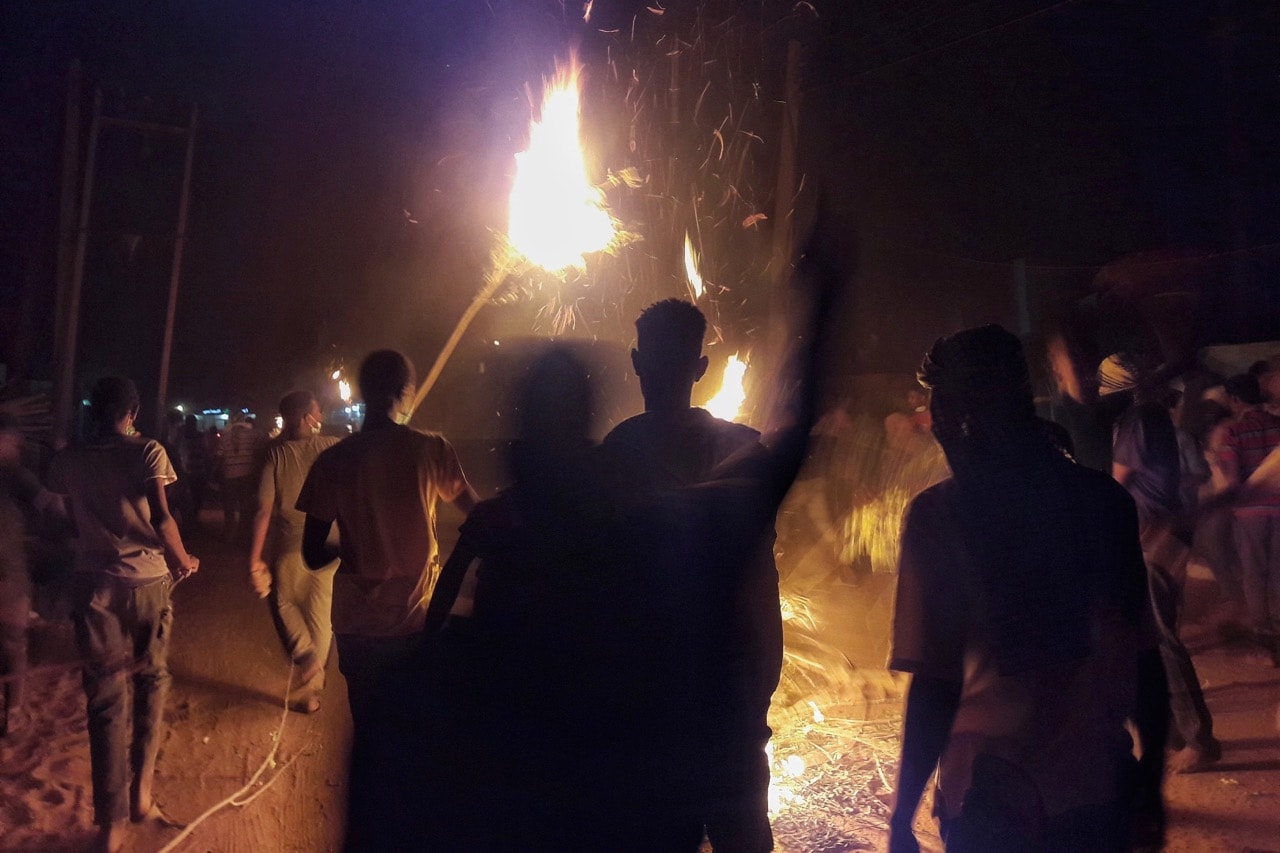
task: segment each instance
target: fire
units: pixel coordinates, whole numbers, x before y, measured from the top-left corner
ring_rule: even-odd
[[[711,414],[719,418],[732,421],[740,416],[742,406],[745,400],[744,380],[747,364],[736,354],[731,356],[726,365],[720,389],[704,406]]]
[[[616,236],[615,222],[604,206],[603,193],[588,180],[580,138],[580,66],[572,55],[567,66],[558,67],[555,77],[545,82],[538,118],[531,125],[528,149],[516,154],[516,173],[511,193],[507,237],[511,247],[530,262],[553,273],[572,267],[585,268],[585,255],[608,248]]]
[[[697,268],[697,256],[687,232],[684,244],[684,262],[687,280],[695,301],[702,297],[704,290],[704,284],[703,279]]]

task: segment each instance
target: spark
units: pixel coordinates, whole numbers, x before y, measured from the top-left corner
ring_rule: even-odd
[[[684,244],[684,261],[687,280],[695,302],[702,297],[704,290],[704,281],[697,267],[697,256],[688,233],[686,232]]]

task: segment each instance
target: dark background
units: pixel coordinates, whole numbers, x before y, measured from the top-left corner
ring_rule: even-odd
[[[6,4],[0,26],[0,329],[12,394],[51,378],[58,192],[67,66],[74,56],[83,62],[85,132],[93,88],[102,89],[106,114],[182,124],[193,101],[200,109],[188,248],[178,309],[170,401],[201,405],[267,405],[295,384],[318,385],[333,367],[382,345],[403,348],[424,371],[477,287],[504,217],[514,152],[521,148],[539,78],[576,44],[586,65],[586,146],[596,176],[633,166],[648,183],[610,191],[610,207],[642,238],[567,281],[524,280],[513,302],[482,313],[428,410],[485,408],[462,400],[492,342],[562,329],[598,339],[621,379],[634,314],[652,299],[686,294],[679,249],[686,231],[695,234],[712,289],[705,307],[727,352],[761,345],[775,307],[774,232],[792,207],[775,199],[788,42],[801,44],[797,223],[821,195],[859,261],[839,369],[852,374],[910,370],[935,336],[993,319],[1028,334],[1092,291],[1100,267],[1136,252],[1158,252],[1137,286],[1158,293],[1165,278],[1192,279],[1196,343],[1279,338],[1280,10],[1268,2],[833,2],[596,2],[585,26],[577,4],[532,0],[320,0],[308,2],[220,1]],[[103,130],[85,286],[79,373],[82,385],[105,371],[133,374],[153,400],[183,150],[180,139],[139,135]],[[1168,258],[1200,257],[1192,275]]]

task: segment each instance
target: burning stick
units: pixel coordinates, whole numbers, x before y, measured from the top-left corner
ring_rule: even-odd
[[[415,411],[435,383],[465,331],[483,306],[492,299],[509,276],[523,274],[535,267],[553,273],[586,266],[585,255],[609,249],[619,237],[617,224],[605,207],[602,191],[588,180],[580,138],[580,85],[581,67],[572,53],[567,65],[558,67],[555,77],[545,82],[538,120],[531,123],[528,149],[516,154],[516,173],[510,197],[509,222],[505,242],[497,249],[483,285],[459,321],[414,397],[413,407]]]

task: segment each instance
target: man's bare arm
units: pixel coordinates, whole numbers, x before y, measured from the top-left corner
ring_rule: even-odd
[[[912,677],[907,699],[899,772],[894,809],[890,821],[890,853],[913,853],[919,849],[912,828],[915,813],[926,785],[934,772],[948,739],[959,705],[962,686],[960,682],[917,674]]]
[[[198,571],[199,561],[186,551],[178,526],[169,509],[164,481],[160,478],[152,478],[147,481],[147,498],[151,514],[151,523],[159,536],[165,553],[166,562],[175,578],[179,580]]]
[[[319,570],[329,565],[340,556],[337,548],[328,544],[328,537],[334,522],[324,520],[308,514],[304,526],[302,549],[303,559],[309,569],[313,570]]]

